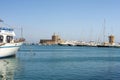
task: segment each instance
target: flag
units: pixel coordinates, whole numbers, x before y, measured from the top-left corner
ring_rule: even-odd
[[[2,22],[4,21],[0,19],[0,22]]]

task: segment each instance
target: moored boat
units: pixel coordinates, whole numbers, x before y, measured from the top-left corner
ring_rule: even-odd
[[[8,57],[13,56],[15,56],[16,53],[22,44],[23,44],[24,40],[23,38],[16,40],[14,39],[15,33],[13,28],[5,27],[0,27],[0,58]]]

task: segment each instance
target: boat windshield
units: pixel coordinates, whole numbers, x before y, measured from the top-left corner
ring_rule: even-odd
[[[3,37],[4,36],[0,35],[0,43],[4,42],[3,41]]]
[[[13,36],[7,36],[6,39],[7,43],[9,43],[13,40]]]

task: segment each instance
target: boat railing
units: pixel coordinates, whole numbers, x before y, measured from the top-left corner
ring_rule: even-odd
[[[13,41],[16,43],[21,42],[23,42],[26,40],[24,38],[20,38]]]

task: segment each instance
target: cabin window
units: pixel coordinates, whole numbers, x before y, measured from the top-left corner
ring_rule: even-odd
[[[3,41],[3,37],[4,36],[0,35],[0,43],[4,42]]]
[[[6,39],[7,43],[9,43],[13,40],[13,36],[7,36]]]

